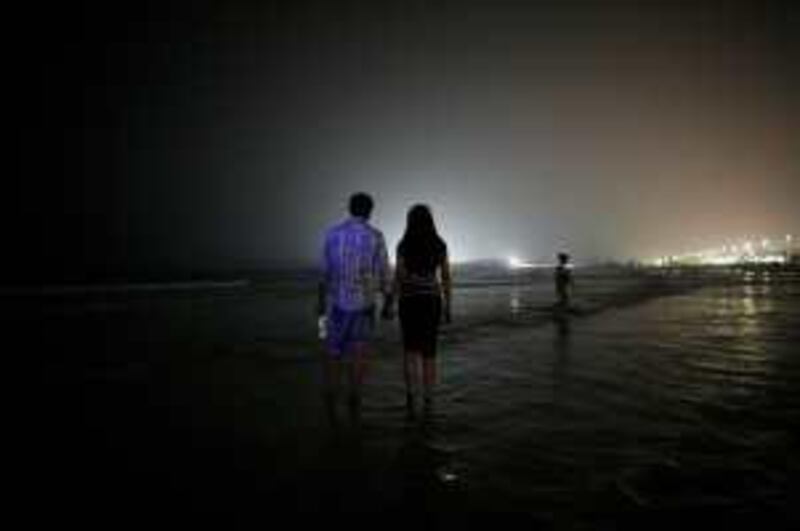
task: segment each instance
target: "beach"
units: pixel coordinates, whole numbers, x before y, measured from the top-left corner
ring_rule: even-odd
[[[40,509],[31,519],[73,521],[85,527],[138,527],[152,524],[238,526],[278,524],[280,515],[301,523],[330,518],[353,526],[397,525],[461,526],[483,517],[514,516],[542,529],[671,529],[678,525],[756,525],[768,529],[790,529],[800,522],[796,503],[800,462],[793,425],[800,416],[800,277],[790,271],[663,272],[623,268],[576,269],[575,312],[554,314],[551,276],[497,270],[456,272],[453,323],[442,328],[440,348],[441,379],[432,409],[409,419],[405,409],[398,322],[379,322],[360,414],[352,418],[343,407],[337,424],[330,423],[322,399],[322,348],[316,336],[313,275],[299,273],[207,284],[153,285],[150,289],[50,290],[4,297],[4,315],[25,340],[22,353],[41,362],[41,378],[24,423],[27,450],[34,456],[23,490]]]

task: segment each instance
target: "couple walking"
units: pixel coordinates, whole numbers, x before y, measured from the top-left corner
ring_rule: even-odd
[[[404,348],[404,369],[407,408],[413,414],[421,380],[423,397],[427,406],[431,403],[437,377],[436,358],[439,320],[450,321],[451,282],[447,246],[437,232],[431,211],[426,205],[416,204],[408,211],[405,232],[397,247],[395,273],[391,275],[386,245],[383,233],[368,223],[374,206],[372,198],[364,193],[356,193],[349,198],[349,218],[329,229],[325,237],[317,312],[327,321],[326,399],[334,414],[339,395],[342,372],[346,369],[350,391],[349,402],[351,409],[356,410],[360,404],[360,391],[365,375],[376,314],[376,296],[379,291],[383,296],[382,319],[392,320],[396,298]]]

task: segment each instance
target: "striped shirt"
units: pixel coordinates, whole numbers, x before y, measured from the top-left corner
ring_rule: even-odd
[[[328,297],[332,304],[344,310],[351,311],[365,309],[375,304],[375,295],[378,290],[386,294],[390,289],[388,255],[383,234],[360,218],[353,217],[327,230],[325,239],[322,263],[323,278],[326,285]]]

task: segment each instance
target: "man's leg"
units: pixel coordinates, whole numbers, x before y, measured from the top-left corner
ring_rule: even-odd
[[[367,342],[363,341],[352,344],[353,348],[352,359],[349,368],[350,397],[351,403],[357,406],[360,405],[362,387],[366,377],[368,356],[369,352],[369,346]]]
[[[338,420],[336,410],[339,397],[341,366],[341,362],[338,358],[337,353],[330,352],[327,356],[325,362],[325,384],[324,396],[326,407],[330,422],[334,426],[338,424]]]
[[[355,407],[360,406],[362,389],[366,376],[367,370],[368,356],[370,352],[370,343],[374,327],[375,315],[375,311],[374,306],[354,314],[351,329],[352,365],[350,376],[351,401]]]

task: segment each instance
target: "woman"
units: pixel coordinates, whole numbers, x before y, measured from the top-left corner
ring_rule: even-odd
[[[426,205],[416,204],[408,211],[405,233],[397,247],[395,286],[395,292],[399,294],[399,315],[404,347],[404,367],[407,406],[412,413],[421,373],[425,405],[431,405],[433,389],[437,379],[436,360],[438,326],[441,318],[450,323],[451,279],[446,244],[438,235],[430,209]]]

